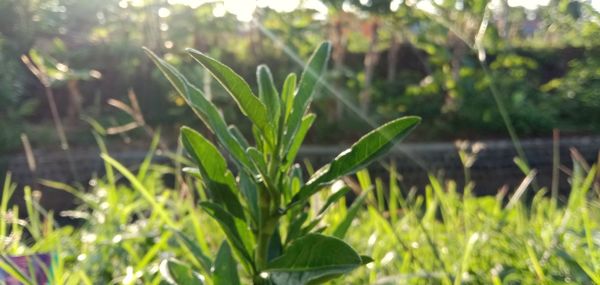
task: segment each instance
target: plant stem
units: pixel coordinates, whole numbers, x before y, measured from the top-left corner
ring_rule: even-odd
[[[277,222],[277,218],[272,215],[271,206],[272,197],[270,196],[270,192],[263,188],[260,191],[259,206],[260,210],[259,221],[259,225],[257,237],[257,244],[255,254],[256,270],[256,274],[260,274],[262,270],[266,268],[268,260],[268,246]]]
[[[263,225],[259,228],[256,251],[255,254],[256,271],[255,275],[253,279],[253,284],[257,285],[261,284],[268,284],[266,280],[260,276],[261,272],[267,267],[269,250],[269,243],[274,232],[275,227],[277,219],[272,219],[269,215]],[[262,214],[262,207],[261,212]]]
[[[263,187],[267,189],[261,189],[259,201],[260,212],[259,219],[259,225],[256,250],[255,254],[256,270],[256,274],[260,274],[262,270],[267,267],[269,250],[269,243],[274,232],[279,218],[277,212],[280,201],[280,192],[276,189],[279,184],[279,176],[278,174],[280,162],[280,151],[281,145],[282,127],[279,128],[274,148],[272,148],[271,159],[268,165],[267,175],[270,176],[264,178],[266,183]],[[260,284],[262,278],[258,276],[254,278],[254,284]]]
[[[265,220],[264,220],[263,216],[268,215],[268,207],[264,208],[261,204],[261,221],[258,232],[256,252],[255,253],[256,264],[257,274],[266,267],[267,262],[268,248],[269,236],[266,230]]]
[[[268,256],[268,246],[271,236],[271,235],[266,228],[259,229],[259,233],[256,251],[256,263],[258,274],[262,270],[266,268]]]

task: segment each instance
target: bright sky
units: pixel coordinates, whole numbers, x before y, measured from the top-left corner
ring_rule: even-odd
[[[216,17],[223,16],[227,13],[235,14],[239,21],[250,21],[256,8],[261,8],[268,7],[279,12],[290,12],[301,6],[304,7],[314,9],[323,14],[327,14],[327,8],[318,0],[223,0],[222,4],[218,4],[213,12]],[[193,8],[197,7],[205,3],[214,2],[218,2],[213,0],[168,0],[168,4],[182,4],[187,5]],[[137,0],[129,0],[133,2]]]
[[[318,0],[224,0],[222,4],[218,4],[213,13],[216,16],[223,16],[227,13],[235,14],[239,21],[250,21],[254,12],[257,7],[268,7],[280,12],[288,12],[292,11],[300,6],[317,10],[323,16],[327,14],[327,8]],[[544,6],[549,4],[550,0],[508,0],[508,5],[512,7],[520,6],[530,10],[533,10],[540,6]],[[406,1],[410,1],[416,4],[419,8],[428,12],[435,13],[435,9],[431,2],[441,0],[393,0],[390,7],[393,10],[398,7],[401,2]],[[194,8],[209,2],[216,2],[213,0],[168,0],[168,4],[184,4]],[[583,0],[589,1],[596,10],[600,11],[600,0]],[[134,6],[136,2],[140,2],[143,0],[122,0],[130,3]],[[374,0],[360,0],[366,3]]]

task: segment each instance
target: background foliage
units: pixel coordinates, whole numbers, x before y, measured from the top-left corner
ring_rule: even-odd
[[[424,126],[415,134],[417,139],[453,139],[459,137],[505,137],[505,126],[490,90],[496,88],[520,136],[544,136],[555,126],[566,132],[585,133],[599,131],[598,114],[600,66],[599,57],[599,13],[584,1],[554,0],[536,10],[508,6],[506,1],[461,0],[429,1],[360,1],[354,0],[300,1],[301,5],[285,13],[268,7],[257,7],[250,22],[241,21],[228,11],[228,2],[141,0],[78,1],[68,0],[1,0],[0,5],[0,117],[1,121],[0,148],[4,151],[17,148],[19,144],[14,137],[23,132],[29,135],[35,147],[46,147],[57,140],[49,127],[50,114],[43,87],[22,62],[21,57],[36,54],[42,59],[70,139],[77,144],[93,143],[86,123],[79,119],[81,115],[93,117],[108,125],[120,125],[128,122],[128,117],[105,103],[112,98],[123,100],[131,89],[137,94],[148,124],[162,127],[168,132],[185,123],[192,123],[189,111],[180,107],[183,103],[149,64],[139,47],[145,46],[162,54],[186,75],[203,82],[204,92],[211,95],[229,119],[237,123],[239,115],[206,74],[183,55],[185,47],[193,47],[221,60],[241,73],[244,78],[252,78],[256,64],[266,63],[272,66],[275,82],[282,85],[285,70],[301,71],[298,59],[307,57],[312,46],[326,38],[333,42],[333,56],[327,85],[318,96],[316,107],[319,118],[315,132],[308,138],[309,142],[350,141],[369,128],[364,118],[374,121],[384,121],[409,113],[425,117]],[[478,48],[486,49],[486,57],[481,65],[478,59]],[[478,38],[482,21],[489,23],[483,35]]]

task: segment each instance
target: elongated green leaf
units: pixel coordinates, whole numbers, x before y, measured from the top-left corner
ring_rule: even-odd
[[[212,103],[206,99],[199,89],[194,86],[190,86],[190,95],[188,103],[199,113],[201,110],[205,110],[208,123],[207,125],[211,128],[219,141],[238,162],[247,167],[251,164],[250,163],[244,154],[244,150],[240,143],[236,139],[228,130],[226,123],[217,109]]]
[[[361,265],[366,265],[374,261],[372,257],[364,255],[359,256],[361,257]]]
[[[187,127],[182,127],[181,132],[181,140],[188,153],[189,153],[199,166],[200,172],[203,178],[202,181],[210,192],[212,199],[217,203],[225,206],[226,211],[243,220],[244,214],[242,206],[237,195],[235,179],[233,175],[227,167],[227,162],[215,146],[199,133]]]
[[[159,251],[166,249],[169,241],[173,233],[171,231],[167,231],[161,235],[160,239],[155,242],[152,246],[145,251],[143,256],[140,260],[136,262],[134,269],[135,272],[140,271],[146,268],[150,262],[154,260]]]
[[[34,284],[34,281],[25,273],[8,257],[3,254],[1,255],[0,256],[0,270],[1,270],[5,272],[4,274],[9,274],[7,275],[17,280],[23,284],[29,285],[30,284]],[[0,280],[0,281],[4,281],[5,280]]]
[[[294,94],[296,87],[297,77],[295,73],[290,73],[286,78],[283,86],[281,95],[282,99],[282,111],[284,115],[284,120],[286,122],[291,113],[294,101]]]
[[[258,170],[263,176],[267,176],[267,165],[262,155],[262,153],[255,148],[253,147],[249,147],[246,151],[247,155],[251,158],[250,159],[254,164]]]
[[[308,218],[308,213],[304,212],[302,212],[297,215],[294,215],[291,221],[290,226],[288,226],[288,232],[287,232],[285,244],[287,245],[298,237],[300,236],[301,232],[302,226],[306,221]]]
[[[420,118],[411,116],[397,119],[389,122],[372,131],[364,136],[360,139],[348,149],[339,154],[331,163],[326,165],[313,174],[311,178],[303,188],[294,196],[291,206],[300,203],[318,191],[323,186],[334,181],[335,179],[355,172],[366,166],[389,151],[395,143],[407,136],[420,122]]]
[[[292,242],[284,254],[280,257],[275,259],[270,263],[266,271],[269,275],[271,281],[275,284],[299,285],[309,283],[313,284],[323,282],[335,277],[353,270],[362,264],[362,259],[353,248],[343,241],[339,239],[319,234],[309,234]]]
[[[149,168],[157,148],[160,142],[160,128],[153,137],[148,151],[142,163],[139,168],[138,172],[137,177],[139,180],[143,181]]]
[[[142,197],[148,201],[152,207],[153,211],[157,213],[166,224],[172,227],[175,227],[175,224],[163,206],[159,203],[154,195],[137,179],[133,173],[129,171],[126,167],[105,153],[101,154],[102,159],[120,172],[124,177],[128,179],[134,189],[140,193]]]
[[[250,167],[250,163],[244,153],[244,149],[232,135],[228,130],[227,125],[214,104],[206,99],[202,91],[188,82],[186,78],[182,75],[172,66],[152,52],[148,49],[144,49],[145,51],[165,76],[171,83],[179,94],[185,99],[188,104],[209,129],[216,135],[219,141],[239,163],[246,167]]]
[[[242,147],[243,149],[247,149],[250,146],[247,140],[238,128],[234,125],[230,125],[228,128],[228,129],[231,134],[238,142]]]
[[[596,284],[600,284],[600,273],[595,273],[590,269],[579,261],[566,251],[562,249],[556,249],[556,256],[563,260],[569,267],[571,272],[573,272],[580,276],[585,276],[594,281]],[[579,282],[584,283],[580,278]]]
[[[322,217],[319,217],[317,218],[309,223],[309,224],[301,229],[301,236],[305,235],[311,232],[317,226],[321,223],[321,221]],[[315,230],[315,233],[320,233],[328,227],[326,226],[321,226],[322,230],[320,229]]]
[[[165,76],[171,83],[178,93],[182,95],[186,99],[188,94],[187,87],[188,83],[186,79],[172,66],[163,60],[150,50],[144,47],[143,49],[146,53],[157,66]]]
[[[269,122],[266,107],[253,93],[247,82],[230,68],[216,60],[194,49],[186,49],[187,52],[197,61],[210,71],[211,73],[231,95],[238,105],[243,114],[247,116],[250,120],[262,130],[266,130]]]
[[[303,173],[301,166],[299,164],[295,164],[290,167],[289,175],[287,178],[286,186],[283,191],[285,204],[291,202],[293,195],[297,193],[301,188],[304,184]],[[286,166],[284,166],[284,169],[289,168]]]
[[[0,199],[0,215],[5,216],[8,210],[9,201],[13,195],[17,187],[16,185],[11,182],[11,174],[9,171],[6,175],[4,182],[3,187],[0,193],[2,193],[2,197]],[[8,222],[4,220],[0,220],[0,236],[4,237],[8,236],[7,231]],[[70,189],[70,191],[74,193],[79,193],[76,189],[64,184],[67,187],[53,187],[59,189]]]
[[[212,262],[210,258],[206,255],[197,243],[193,241],[187,236],[183,232],[175,231],[177,239],[182,246],[186,248],[190,252],[191,252],[193,256],[200,265],[206,274],[211,272]]]
[[[328,208],[330,206],[346,195],[351,189],[350,187],[345,186],[333,194],[329,196],[326,202],[321,208],[318,213],[320,215],[324,213]]]
[[[167,283],[175,285],[204,285],[204,277],[201,275],[195,272],[188,266],[184,264],[179,261],[172,259],[163,260],[160,265],[160,272],[163,278]]]
[[[272,235],[268,245],[268,260],[269,262],[278,257],[283,253],[283,247],[279,230],[279,226],[277,226],[275,230],[273,235]]]
[[[317,48],[309,60],[305,69],[302,74],[300,81],[298,85],[298,89],[295,95],[291,113],[287,125],[287,132],[285,136],[285,141],[287,145],[291,144],[292,140],[299,128],[303,117],[307,110],[318,81],[325,69],[327,65],[331,48],[330,42],[324,42]]]
[[[344,218],[336,227],[332,235],[338,238],[343,239],[347,233],[353,221],[357,215],[367,196],[367,193],[371,191],[366,190],[356,199],[348,210]]]
[[[316,115],[312,113],[306,115],[302,120],[300,128],[289,146],[285,160],[286,166],[291,165],[294,161],[308,131],[314,122]]]
[[[267,143],[265,139],[264,141],[262,138],[261,130],[259,129],[254,125],[251,128],[254,139],[256,145],[255,147],[261,152],[270,152],[271,146],[271,144]]]
[[[249,270],[253,261],[252,256],[250,253],[253,249],[254,239],[253,241],[253,236],[247,224],[242,220],[235,217],[229,213],[220,206],[214,203],[204,201],[199,204],[208,214],[218,222],[225,234],[230,244],[231,244],[238,255],[244,262],[247,270]]]
[[[277,129],[277,126],[281,112],[281,104],[278,92],[273,81],[272,75],[269,69],[266,65],[260,65],[257,70],[257,74],[259,90],[259,97],[263,103],[266,107],[269,116],[272,120],[275,129]]]
[[[241,192],[244,197],[250,213],[254,221],[254,222],[258,223],[259,215],[258,196],[257,187],[246,172],[241,171],[239,174],[239,185]]]
[[[239,276],[237,270],[237,264],[232,255],[231,250],[227,242],[223,242],[220,247],[216,256],[213,274],[213,285],[239,285],[240,283]]]

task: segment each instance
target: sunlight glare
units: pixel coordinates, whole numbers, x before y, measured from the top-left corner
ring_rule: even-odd
[[[169,9],[164,7],[160,7],[162,8],[159,8],[158,13],[159,17],[164,18],[169,17],[171,13]]]
[[[221,3],[217,2],[213,11],[214,17],[222,17],[227,13],[235,15],[238,20],[244,22],[252,21],[254,13],[257,8],[269,8],[281,13],[288,13],[300,8],[311,9],[316,11],[315,19],[317,20],[326,18],[328,10],[326,5],[320,0],[223,0]],[[390,10],[394,12],[398,10],[401,4],[405,2],[410,6],[415,5],[419,9],[432,14],[436,14],[438,10],[435,3],[440,4],[444,2],[440,0],[393,0],[390,4]],[[508,0],[507,4],[511,7],[522,7],[528,10],[534,10],[541,6],[546,6],[550,4],[550,0]],[[195,8],[208,3],[215,3],[211,0],[167,0],[170,5],[180,4]],[[128,5],[136,6],[143,0],[120,0],[119,5],[124,8]],[[357,8],[349,4],[349,2],[343,2],[343,10],[347,12],[358,12]],[[600,8],[600,0],[592,0],[588,3],[598,11]],[[161,9],[158,14],[162,17],[168,17],[171,11]],[[359,0],[363,4],[371,3],[372,0]],[[498,6],[492,4],[492,8]],[[491,1],[493,3],[498,1]]]
[[[390,2],[390,9],[392,12],[396,12],[399,9],[400,5],[405,1],[402,0],[394,0]]]
[[[320,1],[318,0],[306,0],[302,2],[302,7],[306,9],[311,9],[316,11],[316,13],[313,17],[313,19],[318,20],[324,20],[327,18],[328,10],[327,6]]]
[[[549,4],[550,0],[508,0],[508,4],[510,7],[514,7],[519,6],[524,8],[528,10],[534,10],[541,6],[546,6]]]
[[[144,5],[144,0],[128,0],[129,4],[134,7],[143,7]]]
[[[219,3],[215,5],[212,12],[214,17],[219,18],[223,17],[225,16],[227,12],[224,5],[221,3]]]
[[[235,15],[238,20],[242,22],[248,22],[252,20],[253,14],[257,7],[256,5],[256,1],[238,0],[225,0],[224,3],[225,10],[230,13]]]
[[[282,0],[276,1],[270,0],[272,1],[266,1],[264,2],[268,2],[268,7],[278,12],[287,13],[291,12],[298,8],[300,4],[300,0]]]
[[[170,5],[174,5],[179,4],[188,6],[193,9],[195,9],[202,5],[210,2],[210,0],[168,0],[168,4]]]

